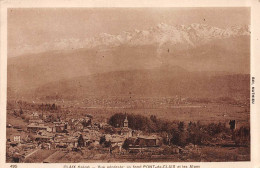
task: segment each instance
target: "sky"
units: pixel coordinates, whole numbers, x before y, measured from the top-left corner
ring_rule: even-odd
[[[23,46],[21,45],[37,46],[46,42],[63,39],[69,39],[73,38],[78,39],[82,39],[96,36],[101,33],[118,34],[124,31],[131,31],[135,29],[144,30],[161,23],[172,25],[188,25],[194,23],[201,23],[223,28],[235,25],[250,25],[250,8],[234,8],[228,7],[230,8],[36,8],[8,9],[8,52]]]

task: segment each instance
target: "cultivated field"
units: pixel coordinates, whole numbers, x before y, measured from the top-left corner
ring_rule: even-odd
[[[119,108],[97,107],[80,107],[76,109],[70,109],[73,110],[77,110],[74,112],[83,113],[89,113],[94,115],[96,119],[101,119],[108,118],[116,113],[129,113],[138,114],[149,117],[151,115],[155,115],[159,118],[166,120],[179,121],[189,122],[190,121],[199,121],[202,123],[223,122],[227,123],[231,120],[236,120],[238,125],[248,125],[250,121],[250,115],[249,110],[250,110],[248,106],[242,106],[226,104],[212,103],[208,104],[203,103],[197,104],[178,106],[156,108]]]

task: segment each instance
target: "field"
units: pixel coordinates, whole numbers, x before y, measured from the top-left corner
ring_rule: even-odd
[[[193,121],[199,121],[202,123],[223,122],[227,122],[230,120],[236,120],[239,125],[250,124],[250,107],[247,105],[238,105],[219,103],[197,103],[181,105],[164,106],[153,108],[142,108],[118,107],[113,107],[91,106],[80,105],[78,106],[74,106],[74,102],[69,101],[62,103],[62,109],[70,112],[66,115],[77,116],[81,116],[85,114],[90,114],[94,116],[94,119],[101,120],[107,119],[111,116],[116,113],[127,113],[138,114],[149,117],[151,115],[155,115],[161,119],[175,121],[182,121],[186,122]],[[28,124],[19,117],[16,117],[12,115],[7,115],[7,123],[24,127]],[[8,110],[8,113],[12,113],[12,110]],[[59,101],[55,103],[60,104]],[[18,108],[14,110],[20,110]]]
[[[112,108],[104,107],[80,107],[76,109],[68,109],[71,110],[76,110],[75,113],[87,113],[91,114],[99,120],[104,120],[104,118],[108,119],[111,116],[116,113],[127,113],[138,114],[149,117],[151,115],[155,115],[159,118],[166,120],[177,121],[185,121],[183,122],[195,121],[195,122],[199,121],[202,123],[211,123],[220,122],[227,123],[231,120],[236,120],[238,125],[248,125],[250,121],[250,115],[248,106],[243,106],[219,103],[201,103],[197,104],[178,106],[167,107],[155,108],[116,108],[110,107]]]

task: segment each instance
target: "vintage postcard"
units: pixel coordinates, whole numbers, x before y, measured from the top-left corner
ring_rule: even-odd
[[[0,166],[9,168],[38,167],[83,168],[188,168],[213,167],[260,167],[259,144],[259,115],[257,115],[257,86],[258,76],[257,65],[259,53],[257,45],[260,37],[259,26],[259,18],[260,2],[256,0],[228,1],[175,1],[73,1],[23,1],[1,1],[1,93],[1,139]]]

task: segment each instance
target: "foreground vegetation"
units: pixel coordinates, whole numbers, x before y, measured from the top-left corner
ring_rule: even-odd
[[[126,116],[127,116],[129,123],[129,127],[134,130],[140,130],[149,133],[159,133],[163,138],[164,144],[171,144],[181,146],[185,146],[189,144],[198,145],[208,145],[237,146],[250,146],[250,130],[249,126],[243,126],[237,129],[236,129],[230,125],[227,126],[226,123],[216,123],[202,124],[199,122],[190,122],[187,124],[183,123],[185,122],[169,121],[158,119],[155,115],[151,115],[150,118],[140,115],[118,113],[110,117],[109,124],[115,127],[122,127],[122,124]]]

